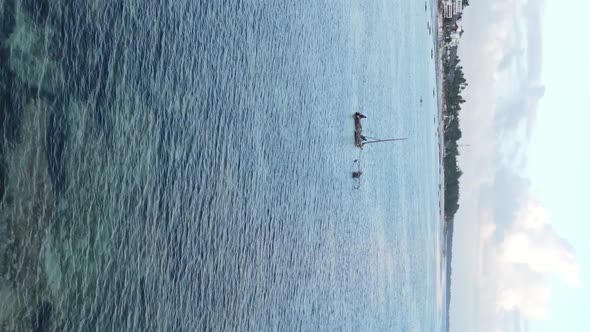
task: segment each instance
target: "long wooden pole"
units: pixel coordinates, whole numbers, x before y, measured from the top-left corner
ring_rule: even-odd
[[[406,138],[395,138],[393,139],[388,139],[378,140],[363,142],[362,145],[373,143],[381,142],[392,141],[400,141],[408,139]]]

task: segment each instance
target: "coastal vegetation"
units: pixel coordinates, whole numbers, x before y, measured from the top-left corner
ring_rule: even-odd
[[[462,18],[462,13],[450,19],[445,19],[443,23],[443,35],[445,48],[442,53],[443,77],[442,87],[444,95],[443,131],[444,141],[444,156],[443,160],[444,178],[444,188],[445,244],[443,250],[446,257],[446,306],[447,310],[446,317],[446,331],[449,331],[450,321],[449,313],[451,297],[452,267],[452,250],[454,223],[454,217],[459,208],[460,179],[463,174],[457,162],[457,158],[460,154],[458,142],[462,136],[460,125],[460,112],[465,100],[462,96],[463,91],[467,88],[468,84],[463,72],[463,68],[457,53],[458,43],[451,43],[452,35],[457,33],[457,24]],[[463,0],[463,7],[469,6],[469,0]]]
[[[462,174],[461,170],[457,163],[457,156],[460,154],[458,140],[461,140],[462,134],[459,123],[459,113],[462,105],[465,101],[461,95],[461,93],[468,85],[465,78],[458,58],[456,58],[452,65],[447,63],[444,67],[446,78],[443,84],[445,91],[445,101],[446,107],[444,115],[444,165],[445,193],[445,221],[452,222],[453,218],[459,207],[459,180]]]

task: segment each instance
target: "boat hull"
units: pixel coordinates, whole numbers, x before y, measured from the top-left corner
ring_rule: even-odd
[[[358,112],[356,112],[353,117],[354,117],[354,123],[355,129],[354,133],[355,145],[357,147],[362,148],[363,144],[361,136],[362,136],[361,114]]]

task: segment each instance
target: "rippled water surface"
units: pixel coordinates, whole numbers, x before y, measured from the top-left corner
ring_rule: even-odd
[[[153,331],[238,330],[370,330],[425,331],[441,328],[437,300],[437,257],[439,251],[438,152],[434,63],[429,54],[434,42],[426,27],[435,14],[422,3],[410,1],[94,1],[0,0],[0,67],[1,165],[0,242],[0,326],[3,330],[70,331],[104,330]],[[364,132],[371,137],[407,137],[408,141],[370,145],[361,151],[353,146],[353,112],[365,112]],[[364,172],[358,190],[351,176],[357,158]]]

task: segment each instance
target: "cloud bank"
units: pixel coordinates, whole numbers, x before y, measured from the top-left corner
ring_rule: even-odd
[[[580,269],[571,246],[552,229],[548,213],[541,203],[530,197],[524,197],[510,220],[503,217],[504,210],[498,210],[498,206],[487,207],[482,210],[492,217],[481,227],[480,238],[482,242],[482,268],[477,278],[480,292],[488,293],[480,304],[483,309],[488,311],[487,315],[497,318],[516,310],[523,318],[531,320],[542,320],[547,318],[549,301],[551,292],[546,279],[552,276],[559,279],[568,286],[574,288],[581,287]]]
[[[461,115],[463,138],[472,148],[463,152],[459,162],[463,170],[461,208],[456,216],[454,257],[464,254],[467,259],[453,259],[453,294],[451,306],[451,330],[456,331],[527,331],[529,320],[543,320],[549,316],[551,293],[548,278],[555,278],[571,288],[582,287],[580,268],[573,249],[569,243],[554,231],[550,214],[533,193],[530,182],[523,174],[527,163],[526,150],[536,120],[539,100],[546,94],[542,78],[542,25],[545,2],[541,0],[497,0],[493,1],[472,1],[465,11],[464,20],[465,31],[460,48],[460,55],[469,84],[465,97],[467,101]],[[469,290],[455,290],[462,287]]]

